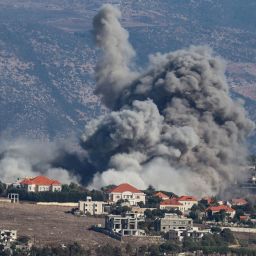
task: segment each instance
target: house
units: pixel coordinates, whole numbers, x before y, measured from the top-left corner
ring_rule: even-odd
[[[88,196],[87,195],[86,201],[79,201],[78,205],[79,211],[85,214],[96,215],[101,215],[109,213],[106,210],[107,203],[102,201],[92,201],[92,198]]]
[[[50,191],[54,192],[57,191],[61,191],[62,187],[61,183],[60,182],[56,180],[52,180],[47,177],[43,176],[36,176],[38,177],[30,178],[26,178],[21,181],[20,184],[21,187],[26,189],[29,192],[39,192]]]
[[[125,213],[127,214],[123,216],[119,215],[110,215],[106,216],[105,221],[105,229],[111,232],[116,233],[122,236],[143,236],[145,235],[145,231],[141,229],[138,228],[138,223],[140,222],[144,222],[144,218],[140,218],[135,215],[136,214],[130,213]]]
[[[139,217],[144,217],[144,214],[146,210],[150,210],[150,211],[158,209],[156,208],[141,208],[137,206],[132,206],[131,209],[131,213],[137,214],[135,215]]]
[[[167,232],[171,230],[182,230],[191,229],[193,226],[193,221],[191,218],[187,218],[182,216],[178,216],[177,214],[166,213],[164,218],[160,218],[156,219],[155,223],[156,231],[165,232]]]
[[[5,245],[5,246],[10,243],[15,241],[17,238],[17,231],[15,230],[0,230],[0,243],[1,245]]]
[[[239,220],[242,222],[245,222],[250,220],[250,216],[248,215],[241,215],[243,216],[239,216]]]
[[[157,192],[153,195],[157,197],[158,197],[162,200],[168,200],[169,198],[169,196],[160,191],[158,192]]]
[[[237,199],[232,199],[231,202],[232,206],[243,206],[249,203],[244,199],[242,198],[235,198]]]
[[[179,210],[180,210],[180,212],[183,207],[182,203],[181,203],[175,198],[170,198],[172,199],[165,200],[161,202],[160,201],[160,206],[158,207],[162,210],[164,209],[168,210],[172,209]]]
[[[226,205],[220,205],[218,206],[212,206],[208,207],[205,211],[208,216],[213,214],[220,213],[222,211],[226,212],[231,218],[233,218],[235,214],[235,210],[230,207]]]
[[[187,196],[183,195],[183,196],[177,198],[178,202],[182,204],[182,206],[180,210],[184,213],[189,212],[191,209],[193,205],[197,205],[198,203],[197,199],[195,197],[191,196]]]
[[[124,200],[129,202],[131,206],[132,205],[138,205],[139,202],[143,202],[145,205],[145,194],[141,191],[131,185],[127,183],[124,183],[112,189],[108,192],[109,201],[114,202],[116,202],[120,200]]]
[[[168,233],[168,238],[169,240],[178,241],[180,242],[183,241],[184,237],[189,237],[193,239],[193,240],[197,240],[197,241],[203,238],[204,235],[210,233],[210,229],[201,230],[196,227],[192,227],[191,229],[171,230]]]

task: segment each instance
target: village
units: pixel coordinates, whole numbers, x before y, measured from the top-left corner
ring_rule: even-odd
[[[23,212],[20,216],[15,216],[15,211],[19,211],[20,207],[24,206],[28,209],[33,208],[33,212],[37,211],[39,216],[41,212],[54,211],[63,214],[63,222],[66,222],[65,216],[72,217],[71,223],[76,223],[81,229],[79,234],[81,238],[90,234],[96,237],[100,234],[101,240],[112,241],[111,244],[122,251],[120,244],[124,243],[131,246],[130,253],[116,255],[145,255],[136,253],[143,248],[148,254],[154,245],[160,253],[148,255],[169,255],[164,253],[181,253],[185,251],[205,253],[204,249],[210,250],[213,246],[218,246],[219,250],[242,250],[246,245],[254,251],[256,238],[256,209],[252,201],[244,197],[236,197],[226,200],[208,195],[198,199],[193,195],[176,195],[174,191],[159,191],[150,186],[145,190],[141,190],[131,184],[125,183],[117,185],[110,185],[99,190],[90,190],[73,183],[66,185],[57,180],[53,180],[45,176],[37,176],[20,179],[11,184],[1,183],[0,190],[1,194],[0,203],[1,211],[8,209],[13,211],[15,221],[6,225],[0,214],[1,251],[10,253],[2,255],[15,255],[15,250],[30,251],[36,247],[59,246],[66,248],[70,243],[78,241],[72,240],[72,236],[66,233],[64,241],[60,235],[58,242],[55,238],[41,239],[36,231],[40,224],[29,221],[31,227],[26,230],[22,230],[19,223],[28,213]],[[95,251],[95,255],[102,255],[90,247],[91,241],[84,241],[84,246],[89,250]],[[47,223],[48,217],[41,217],[45,222],[45,227],[48,231],[52,229]],[[58,221],[55,220],[54,228],[58,229]],[[255,182],[253,176],[250,181],[252,186]],[[107,241],[106,245],[96,245],[100,247],[110,246]],[[71,224],[69,231],[76,231]],[[66,231],[59,230],[60,234]],[[12,205],[9,209],[7,205]],[[64,227],[63,223],[59,225]]]

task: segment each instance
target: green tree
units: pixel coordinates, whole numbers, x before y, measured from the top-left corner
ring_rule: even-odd
[[[235,242],[235,238],[232,231],[230,229],[226,228],[225,229],[224,228],[220,234],[224,241],[228,243],[232,243],[231,244]]]

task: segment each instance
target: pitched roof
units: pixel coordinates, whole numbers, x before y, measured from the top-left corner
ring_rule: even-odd
[[[160,191],[156,193],[155,192],[155,196],[156,196],[162,199],[167,198],[169,198],[169,196],[165,194]]]
[[[176,198],[173,198],[165,200],[162,202],[160,202],[160,205],[164,205],[175,206],[182,206],[182,205]]]
[[[202,198],[202,200],[207,201],[208,204],[210,204],[214,202],[214,201],[213,197],[207,196],[206,196]]]
[[[56,180],[52,180],[47,177],[43,176],[37,176],[33,178],[27,178],[21,181],[20,184],[27,185],[33,185],[31,184],[38,185],[49,185],[47,186],[54,185],[58,185],[62,184],[60,182]]]
[[[178,201],[196,201],[198,200],[194,197],[192,196],[188,196],[182,195],[184,196],[180,196],[178,199]]]
[[[211,206],[206,209],[206,211],[219,212],[222,210],[223,210],[227,212],[234,212],[235,210],[230,207],[226,205],[221,205],[217,206]]]
[[[141,191],[131,185],[127,183],[122,183],[124,184],[121,184],[118,186],[110,190],[109,193],[120,193],[127,192],[138,193],[142,193]]]
[[[243,216],[245,215],[241,216],[238,218],[242,221],[245,221],[249,219],[249,216]]]
[[[248,203],[245,199],[241,198],[236,198],[238,199],[232,199],[232,201],[231,201],[233,205],[246,205]]]

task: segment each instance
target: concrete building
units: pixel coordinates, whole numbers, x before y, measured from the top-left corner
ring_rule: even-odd
[[[185,237],[190,237],[195,240],[200,240],[206,234],[210,233],[210,229],[200,230],[196,227],[194,227],[190,229],[172,230],[168,231],[168,239],[171,240],[175,241],[179,241],[181,242],[184,238]]]
[[[8,245],[6,244],[13,242],[17,239],[17,231],[15,230],[0,230],[0,244],[4,245]]]
[[[78,205],[79,211],[83,212],[85,214],[96,215],[100,215],[107,214],[106,208],[104,207],[108,204],[106,202],[100,201],[92,201],[92,198],[88,196],[86,199],[86,201],[79,201]]]
[[[132,186],[130,184],[124,183],[125,184],[121,184],[108,192],[109,200],[109,201],[114,202],[118,202],[116,201],[123,200],[128,201],[131,206],[136,205],[140,202],[143,202],[145,205],[145,195],[143,192]]]
[[[155,223],[157,232],[158,231],[165,232],[167,232],[171,230],[184,230],[191,229],[193,226],[193,221],[191,218],[187,218],[182,216],[178,216],[177,214],[166,213],[164,218],[158,218]]]
[[[122,236],[142,236],[146,235],[144,230],[138,228],[138,223],[144,221],[144,218],[140,218],[136,216],[137,215],[132,213],[128,213],[124,216],[118,215],[110,215],[106,216],[105,221],[105,229],[109,230],[110,231],[121,235]]]
[[[24,188],[29,192],[41,192],[50,191],[54,192],[61,191],[62,187],[61,183],[60,182],[56,180],[52,180],[47,177],[43,176],[36,176],[38,177],[31,178],[27,178],[23,179],[20,183],[20,187]]]

